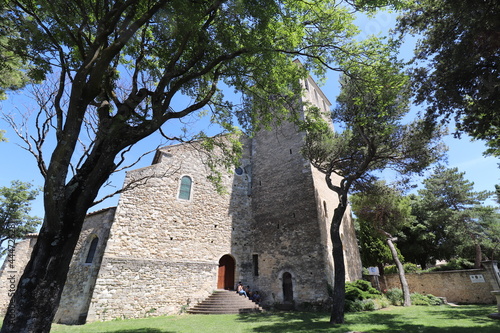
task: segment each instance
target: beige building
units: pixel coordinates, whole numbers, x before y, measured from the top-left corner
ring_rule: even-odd
[[[207,177],[210,173],[205,162],[207,157],[196,144],[180,144],[158,149],[151,166],[128,172],[124,183],[129,188],[121,194],[117,207],[96,212],[88,215],[72,261],[68,279],[55,320],[61,323],[72,324],[98,320],[108,320],[121,317],[131,318],[178,313],[194,305],[208,296],[216,289],[233,289],[239,280],[261,293],[263,307],[288,305],[297,308],[320,308],[332,304],[327,290],[333,279],[332,245],[329,234],[331,218],[338,201],[336,195],[328,189],[323,176],[302,157],[300,151],[305,136],[292,125],[285,123],[271,131],[261,131],[253,138],[242,138],[244,151],[240,166],[234,170],[224,172],[222,177],[225,193],[220,195]],[[361,278],[361,264],[354,229],[349,217],[344,219],[342,232],[348,281]],[[311,78],[305,84],[305,98],[326,112],[331,104]],[[1,291],[0,300],[5,307],[8,301],[7,292]],[[9,283],[2,274],[0,288],[5,288]]]

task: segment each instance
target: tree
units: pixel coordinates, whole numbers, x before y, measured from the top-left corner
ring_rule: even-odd
[[[29,213],[31,209],[31,202],[35,199],[39,192],[38,190],[32,188],[32,184],[19,181],[12,181],[11,187],[0,187],[0,244],[5,244],[4,242],[8,240],[9,242],[8,246],[11,247],[16,240],[25,236],[26,234],[35,232],[37,228],[42,222],[40,218],[30,216]]]
[[[408,113],[409,93],[408,78],[403,74],[401,65],[391,57],[392,45],[385,46],[372,40],[372,51],[370,59],[357,59],[343,64],[347,74],[343,76],[341,91],[337,100],[338,106],[332,113],[333,120],[340,123],[345,129],[341,132],[333,132],[332,128],[318,116],[310,115],[307,121],[316,124],[316,128],[310,124],[303,153],[318,170],[324,174],[328,187],[338,195],[339,200],[338,205],[334,210],[330,232],[333,246],[334,270],[334,281],[333,294],[335,301],[331,314],[330,323],[340,323],[344,322],[345,274],[343,248],[339,230],[348,203],[346,198],[351,191],[359,191],[377,179],[375,172],[389,168],[406,175],[421,171],[431,163],[437,160],[443,151],[439,139],[441,134],[436,129],[421,125],[422,121],[416,120],[407,125],[402,124],[402,117]],[[341,179],[339,185],[334,185],[334,177]]]
[[[411,306],[410,291],[405,275],[405,271],[394,242],[396,239],[393,235],[400,231],[403,225],[407,224],[411,219],[411,209],[408,198],[402,196],[400,192],[381,181],[377,181],[365,192],[356,194],[351,197],[352,208],[360,223],[370,227],[379,233],[379,239],[383,238],[386,242],[398,271],[403,292],[404,306]]]
[[[442,166],[437,166],[430,177],[423,181],[424,188],[418,191],[420,198],[413,203],[413,213],[416,217],[416,222],[402,232],[408,237],[400,242],[400,248],[405,258],[412,261],[416,260],[423,268],[436,260],[447,260],[460,253],[460,249],[467,245],[475,248],[477,253],[475,265],[480,266],[480,236],[485,226],[478,217],[486,217],[484,209],[477,206],[492,194],[486,191],[476,192],[472,190],[474,184],[464,178],[464,173],[460,173],[457,168],[448,169]]]
[[[403,33],[419,34],[421,38],[415,50],[415,60],[424,62],[413,70],[413,85],[416,90],[417,102],[428,104],[427,115],[429,120],[434,121],[442,115],[448,120],[454,115],[458,131],[467,133],[476,139],[486,140],[488,148],[485,153],[500,156],[500,64],[499,60],[500,50],[499,38],[500,34],[500,2],[492,0],[479,1],[467,0],[420,0],[412,1],[400,20],[398,30]]]
[[[420,205],[421,197],[414,194],[410,194],[409,197],[411,200],[412,214],[415,218],[411,223],[403,227],[399,236],[398,247],[407,261],[420,265],[422,269],[425,269],[429,263],[433,263],[437,260],[436,256],[437,254],[436,247],[438,243],[437,239],[441,238],[441,230],[432,230],[426,223],[424,216],[426,213],[425,209]]]
[[[40,77],[41,72],[33,62],[31,65],[26,57],[26,50],[25,45],[21,44],[16,44],[17,51],[12,50],[11,40],[10,36],[16,36],[17,38],[21,38],[20,31],[16,31],[14,22],[9,20],[2,14],[0,14],[0,25],[2,28],[0,31],[0,100],[7,99],[7,91],[12,91],[24,88],[28,82],[36,82]],[[0,13],[4,13],[5,9],[2,5]]]
[[[382,274],[384,264],[392,261],[392,255],[387,245],[376,230],[373,229],[371,225],[356,218],[356,222],[359,228],[356,231],[358,239],[358,243],[360,250],[361,261],[362,261],[364,267],[368,267],[377,266]],[[351,198],[351,204],[352,202],[352,196]]]
[[[470,225],[467,227],[471,230],[467,233],[472,237],[466,237],[462,245],[463,251],[459,254],[465,257],[470,252],[469,256],[474,258],[475,267],[479,268],[483,259],[483,252],[492,260],[496,257],[496,253],[500,244],[500,213],[497,207],[476,205],[472,210]]]
[[[306,78],[308,69],[320,77],[328,67],[359,51],[351,39],[356,32],[351,11],[334,1],[278,1],[268,0],[224,1],[146,0],[113,1],[53,0],[47,1],[5,0],[0,22],[13,24],[13,33],[7,35],[9,51],[22,53],[45,77],[44,86],[38,90],[39,111],[34,118],[35,134],[31,135],[18,131],[36,160],[44,179],[44,202],[45,216],[31,260],[27,265],[20,284],[12,299],[1,332],[48,332],[58,304],[70,262],[87,210],[95,201],[99,190],[113,172],[124,165],[124,154],[137,142],[160,130],[167,138],[175,134],[179,126],[176,120],[195,114],[199,110],[207,108],[213,121],[229,132],[234,129],[233,122],[237,117],[244,129],[254,130],[286,115],[301,93],[300,79]],[[249,97],[242,106],[229,102],[219,86],[220,82]],[[173,101],[181,95],[190,98],[184,107],[174,110]],[[297,66],[292,60],[299,57],[304,66]],[[16,126],[16,119],[10,115],[11,125]]]
[[[495,185],[495,189],[496,201],[499,205],[500,203],[500,185],[496,184],[498,185]]]

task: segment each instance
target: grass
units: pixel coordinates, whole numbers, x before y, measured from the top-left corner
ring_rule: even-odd
[[[328,323],[329,315],[325,313],[295,312],[269,312],[261,314],[223,315],[186,315],[159,317],[130,320],[117,320],[106,322],[98,322],[75,326],[53,324],[51,332],[58,333],[87,333],[91,332],[126,333],[147,333],[202,332],[206,333],[215,332],[268,332],[272,333],[299,332],[326,332],[343,333],[352,331],[371,332],[369,333],[414,332],[424,333],[441,332],[464,333],[473,331],[477,333],[500,333],[500,321],[488,318],[487,315],[497,311],[496,306],[486,305],[466,305],[454,307],[444,305],[432,307],[427,306],[397,307],[376,311],[346,314],[346,324],[332,326]]]

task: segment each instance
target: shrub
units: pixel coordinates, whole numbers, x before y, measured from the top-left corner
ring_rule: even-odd
[[[455,258],[457,259],[452,259],[447,263],[446,264],[428,269],[427,271],[442,271],[457,270],[470,269],[474,268],[474,263],[466,259],[462,258]]]
[[[360,300],[354,300],[354,301],[346,299],[344,308],[346,312],[358,312],[363,311],[363,302]]]
[[[376,305],[373,299],[362,300],[363,304],[363,310],[366,311],[372,311],[377,309],[376,306]]]
[[[387,291],[385,295],[386,297],[389,301],[391,305],[395,305],[396,306],[403,304],[403,292],[401,289],[397,288],[392,288]]]
[[[389,307],[391,305],[388,299],[384,296],[380,296],[380,297],[373,299],[373,301],[375,305],[376,309],[380,309]]]
[[[415,264],[411,263],[406,263],[403,265],[405,273],[414,273],[418,271],[419,271],[419,267]],[[396,265],[390,265],[384,267],[384,273],[387,274],[394,274],[398,273]]]
[[[381,308],[379,304],[376,299],[367,299],[363,300],[356,300],[352,301],[350,300],[346,300],[345,307],[345,311],[348,312],[353,312],[370,311],[377,310]]]
[[[433,305],[434,306],[443,304],[443,300],[437,297],[430,294],[429,295],[425,295],[418,293],[412,293],[411,296],[411,300],[413,305],[420,305],[429,306]]]
[[[346,291],[345,312],[352,312],[367,311],[379,309],[383,307],[388,301],[383,301],[383,297],[380,292],[376,289],[372,287],[370,282],[363,280],[359,280],[352,282],[346,282]]]
[[[370,282],[363,280],[359,280],[352,282],[346,282],[345,291],[346,289],[346,300],[352,300],[350,301],[369,299],[378,297],[381,293],[376,289],[372,287]]]

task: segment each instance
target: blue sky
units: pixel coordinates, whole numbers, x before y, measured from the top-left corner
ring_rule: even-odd
[[[455,139],[450,135],[444,140],[449,147],[447,167],[457,167],[461,172],[465,172],[465,178],[473,182],[477,191],[483,190],[494,191],[494,184],[500,184],[500,170],[498,166],[500,159],[481,155],[485,149],[484,143],[477,141],[471,141],[466,135],[460,139]],[[42,186],[43,179],[38,170],[35,159],[25,150],[19,147],[20,141],[12,130],[4,120],[0,119],[0,129],[4,129],[9,142],[0,143],[0,186],[10,186],[11,180],[19,180],[31,182],[37,186]],[[362,36],[372,34],[383,33],[395,23],[395,14],[383,13],[370,20],[365,18],[358,20]],[[0,113],[15,113],[24,112],[29,109],[29,103],[23,92],[19,92],[0,104]],[[331,72],[325,84],[322,88],[328,98],[334,103],[336,94],[338,90],[337,75]],[[162,142],[155,136],[140,143],[136,151],[145,151],[153,149]],[[43,216],[43,204],[41,194],[34,203],[32,215]],[[92,210],[116,205],[118,198],[116,197],[90,209]],[[115,187],[121,187],[124,175],[123,173],[113,178]],[[152,159],[152,155],[145,158],[137,167],[149,165]],[[411,44],[404,50],[404,55],[408,56],[411,52]],[[494,204],[494,200],[489,200],[487,204]]]

